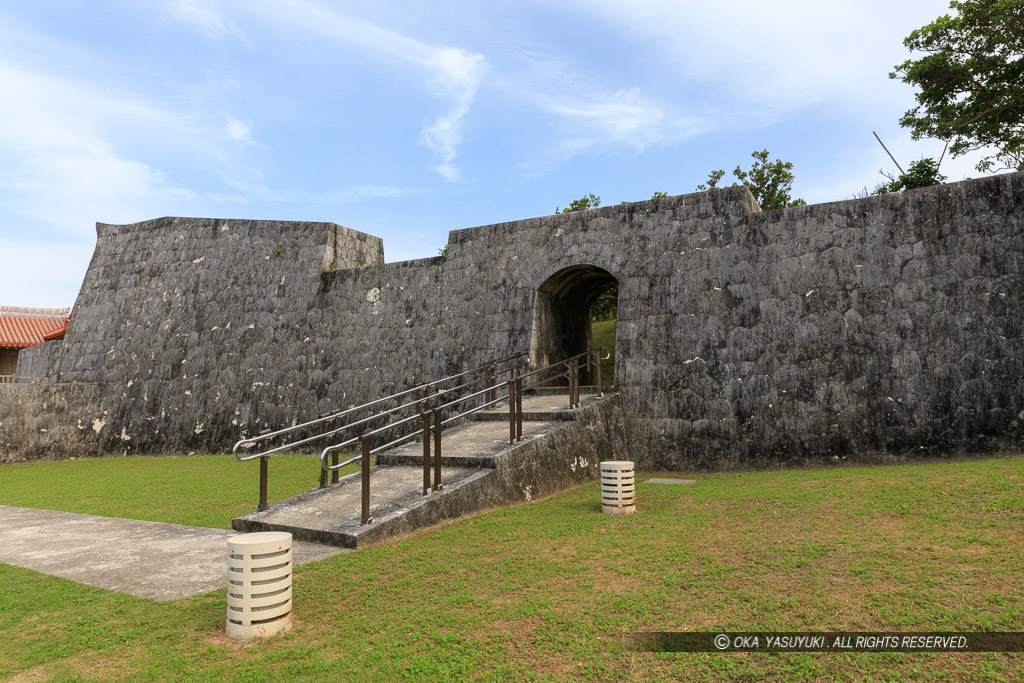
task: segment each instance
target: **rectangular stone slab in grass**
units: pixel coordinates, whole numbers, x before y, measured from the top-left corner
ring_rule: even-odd
[[[650,478],[641,483],[646,483],[670,485],[675,485],[692,484],[697,481],[693,479],[660,478]]]

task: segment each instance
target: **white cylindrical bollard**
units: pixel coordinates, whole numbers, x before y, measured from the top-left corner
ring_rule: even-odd
[[[636,512],[635,499],[635,480],[634,463],[629,461],[606,461],[600,463],[602,494],[602,512],[606,514],[613,514],[628,515]]]
[[[227,615],[226,632],[229,637],[244,640],[278,634],[290,628],[292,623],[292,534],[284,532],[258,532],[231,537],[227,542]]]

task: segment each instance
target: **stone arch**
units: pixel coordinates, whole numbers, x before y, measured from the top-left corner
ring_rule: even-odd
[[[590,311],[592,304],[605,292],[620,282],[610,271],[592,264],[578,264],[563,268],[550,276],[539,286],[535,294],[533,323],[530,350],[530,362],[535,367],[543,367],[583,352],[593,345]],[[596,384],[594,373],[587,371],[581,378],[583,384]],[[602,378],[606,385],[611,378]]]

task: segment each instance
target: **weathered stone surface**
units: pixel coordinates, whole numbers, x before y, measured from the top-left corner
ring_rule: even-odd
[[[1017,173],[849,201],[761,212],[741,187],[451,232],[446,256],[384,265],[377,239],[327,224],[165,218],[131,226],[100,226],[97,249],[51,379],[66,390],[80,382],[107,382],[108,392],[83,404],[77,399],[51,402],[89,414],[101,404],[110,415],[99,447],[112,451],[222,450],[242,435],[360,402],[535,345],[537,291],[563,269],[583,266],[615,277],[620,285],[616,377],[634,461],[649,469],[797,466],[838,457],[986,450],[1024,444],[1024,348],[1021,341],[1024,258],[1024,174]],[[38,430],[21,424],[9,386],[0,386],[0,437],[7,460],[39,456]]]
[[[0,385],[0,463],[27,460],[98,456],[124,453],[117,450],[120,440],[112,417],[117,409],[109,388],[102,384],[78,383],[71,385],[57,385],[46,383],[14,383]]]
[[[63,344],[63,340],[55,340],[41,343],[21,350],[18,356],[16,375],[19,382],[44,381],[49,381]]]

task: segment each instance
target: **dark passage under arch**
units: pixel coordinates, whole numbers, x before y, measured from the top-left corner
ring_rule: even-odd
[[[530,360],[534,367],[542,367],[583,352],[593,346],[590,308],[603,293],[618,285],[618,280],[608,271],[590,264],[581,264],[565,268],[552,275],[538,288],[535,297],[533,327],[531,341]],[[596,375],[591,369],[580,377],[583,384],[596,384]],[[602,377],[603,382],[609,385],[611,377]]]

